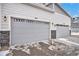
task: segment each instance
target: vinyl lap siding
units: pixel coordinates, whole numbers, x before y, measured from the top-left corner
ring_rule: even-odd
[[[0,5],[0,31],[1,29],[1,3]]]
[[[21,16],[32,17],[36,17],[41,18],[47,20],[47,19],[50,20],[48,19],[52,20],[53,23],[60,24],[64,24],[65,22],[66,25],[70,25],[70,18],[64,15],[59,14],[55,14],[47,12],[43,10],[39,9],[29,6],[26,4],[14,4],[16,3],[12,4],[9,4],[5,3],[7,4],[2,4],[2,15],[8,15]],[[61,21],[63,22],[60,22]]]
[[[60,14],[64,14],[62,15],[68,16],[62,9],[55,4],[54,7],[55,8],[55,12],[56,12]]]
[[[53,22],[56,24],[60,24],[67,25],[71,26],[71,19],[68,17],[67,16],[56,13],[54,14],[53,15],[53,20],[54,18]]]
[[[36,17],[44,19],[42,18],[47,19],[48,19],[52,17],[52,13],[47,12],[43,10],[36,8],[33,7],[26,4],[17,4],[13,3],[15,4],[2,4],[2,15],[12,15],[19,16],[23,16]]]

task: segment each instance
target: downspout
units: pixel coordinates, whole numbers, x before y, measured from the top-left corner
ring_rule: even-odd
[[[53,44],[53,40],[51,38],[51,31],[52,25],[52,21],[50,19],[50,25],[49,23],[50,27],[49,25],[50,28],[49,35],[50,33],[49,38],[49,44]],[[52,3],[52,7],[53,13],[55,12],[54,3]],[[52,15],[53,15],[53,14],[52,13]]]
[[[53,3],[53,12],[55,12],[55,3]]]

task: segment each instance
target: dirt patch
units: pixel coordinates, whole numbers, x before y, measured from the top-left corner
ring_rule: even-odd
[[[14,57],[15,56],[28,56],[30,55],[25,52],[21,50],[17,50],[15,49],[12,51]]]
[[[8,50],[9,47],[8,46],[4,46],[0,48],[0,51],[3,51]]]

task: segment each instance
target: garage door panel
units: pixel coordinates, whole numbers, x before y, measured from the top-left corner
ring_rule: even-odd
[[[42,22],[35,22],[37,21],[33,22],[27,22],[29,21],[24,22],[14,21],[14,18],[12,18],[12,29],[11,27],[12,31],[10,32],[12,32],[11,36],[12,34],[12,41],[11,41],[13,46],[13,44],[23,44],[27,42],[32,42],[36,41],[47,40],[48,38],[48,36],[49,32],[48,34],[49,30],[49,24]]]
[[[60,38],[69,36],[69,27],[59,26],[57,26],[57,30],[56,35],[57,33],[57,38],[60,37]]]

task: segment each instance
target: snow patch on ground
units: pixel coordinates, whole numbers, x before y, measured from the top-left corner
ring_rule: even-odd
[[[26,52],[27,54],[31,54],[30,51],[30,49],[23,49],[22,51]]]
[[[6,56],[7,53],[8,55],[9,51],[10,50],[5,50],[7,51],[0,51],[0,56]]]
[[[72,42],[67,39],[63,38],[59,38],[58,40],[65,43],[69,45],[74,45],[79,46],[79,44],[78,43]]]
[[[76,32],[72,32],[71,35],[79,35],[79,31],[77,34]]]
[[[59,40],[65,41],[69,40],[64,38],[59,38]]]

